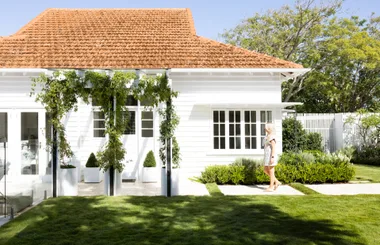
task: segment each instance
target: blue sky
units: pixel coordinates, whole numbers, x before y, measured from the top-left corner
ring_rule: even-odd
[[[190,8],[193,15],[196,30],[198,35],[218,40],[218,34],[239,24],[242,19],[252,16],[255,12],[264,12],[270,9],[276,9],[286,4],[293,5],[294,0],[237,0],[233,1],[221,0],[127,0],[63,0],[59,1],[45,0],[0,0],[0,36],[6,36],[14,33],[41,12],[47,8]],[[380,0],[345,0],[343,7],[343,11],[342,15],[348,16],[353,15],[357,15],[361,17],[369,17],[371,13],[377,11],[378,16],[380,13]]]

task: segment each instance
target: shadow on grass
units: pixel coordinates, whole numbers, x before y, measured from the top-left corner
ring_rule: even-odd
[[[168,199],[164,197],[77,197],[51,199],[32,209],[0,229],[0,244],[53,244],[57,245],[68,244],[190,244],[306,244],[365,244],[360,236],[354,231],[328,220],[310,220],[293,217],[281,211],[274,205],[256,202],[255,198],[241,197],[177,197]]]

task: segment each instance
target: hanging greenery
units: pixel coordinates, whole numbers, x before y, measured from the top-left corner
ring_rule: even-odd
[[[83,76],[78,75],[76,71],[56,71],[51,77],[44,74],[37,78],[33,79],[32,88],[32,94],[36,94],[36,88],[38,83],[42,87],[41,91],[37,92],[36,101],[40,102],[44,105],[46,110],[51,116],[51,122],[58,132],[59,137],[58,144],[61,160],[72,157],[73,153],[65,136],[65,129],[61,119],[72,109],[76,112],[79,97],[88,105],[90,97],[94,98],[101,111],[105,117],[105,132],[108,136],[107,142],[101,151],[97,153],[98,160],[101,168],[106,171],[112,166],[120,172],[123,170],[123,162],[126,152],[120,139],[128,123],[128,118],[125,113],[129,113],[125,105],[128,95],[132,95],[137,100],[148,102],[148,106],[156,107],[161,103],[170,100],[179,94],[171,90],[166,74],[158,74],[155,76],[150,76],[144,75],[138,78],[135,73],[118,71],[114,72],[104,72],[86,71]],[[170,137],[174,137],[174,131],[180,121],[174,110],[174,106],[169,106],[164,112],[160,110],[160,115],[164,117],[160,126],[160,139],[163,145],[160,150],[160,154],[166,146],[164,142]],[[175,138],[173,138],[173,167],[178,167],[179,159],[179,148]],[[165,113],[171,113],[171,121],[167,120]]]
[[[47,113],[51,116],[50,122],[58,132],[58,146],[61,165],[67,165],[66,159],[72,157],[73,153],[70,146],[65,137],[65,128],[62,122],[63,117],[72,109],[77,110],[78,97],[86,98],[85,85],[80,80],[75,71],[56,71],[50,76],[42,74],[38,77],[32,79],[32,89],[31,96],[36,95],[36,101],[41,102],[44,106]],[[52,146],[54,142],[50,138],[47,141],[48,146]],[[40,90],[36,94],[36,89]]]

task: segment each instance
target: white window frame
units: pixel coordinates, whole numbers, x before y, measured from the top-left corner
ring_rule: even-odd
[[[261,134],[261,111],[265,111],[266,113],[271,112],[271,121],[274,122],[274,115],[275,111],[274,109],[254,108],[222,108],[214,107],[216,108],[211,108],[210,113],[211,117],[210,124],[210,132],[211,130],[210,139],[210,153],[207,155],[220,154],[232,155],[247,154],[260,154],[263,152],[263,148],[261,148],[261,138],[266,136]],[[214,111],[225,111],[225,129],[226,141],[225,139],[226,149],[214,149],[214,135],[213,126],[214,124],[213,119],[213,115]],[[256,111],[256,149],[249,149],[245,147],[245,120],[244,115],[245,111]],[[241,133],[240,131],[241,145],[241,149],[230,149],[229,140],[230,135],[229,134],[230,121],[229,120],[229,111],[240,111],[240,125]]]

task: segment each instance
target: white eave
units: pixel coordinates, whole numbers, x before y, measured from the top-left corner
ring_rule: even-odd
[[[311,70],[310,68],[172,68],[170,70],[172,74],[195,74],[200,73],[207,74],[205,73],[212,74],[219,74],[223,73],[228,74],[248,74],[252,75],[255,73],[264,73],[272,75],[276,74],[280,74],[284,77],[289,78],[295,77],[303,74]]]
[[[196,101],[195,104],[198,105],[205,105],[217,107],[224,107],[228,108],[229,107],[240,107],[269,108],[283,108],[291,106],[301,105],[304,103],[300,102],[280,102],[276,103],[250,102],[234,101],[236,102],[217,101],[213,101],[209,100],[211,101]]]

